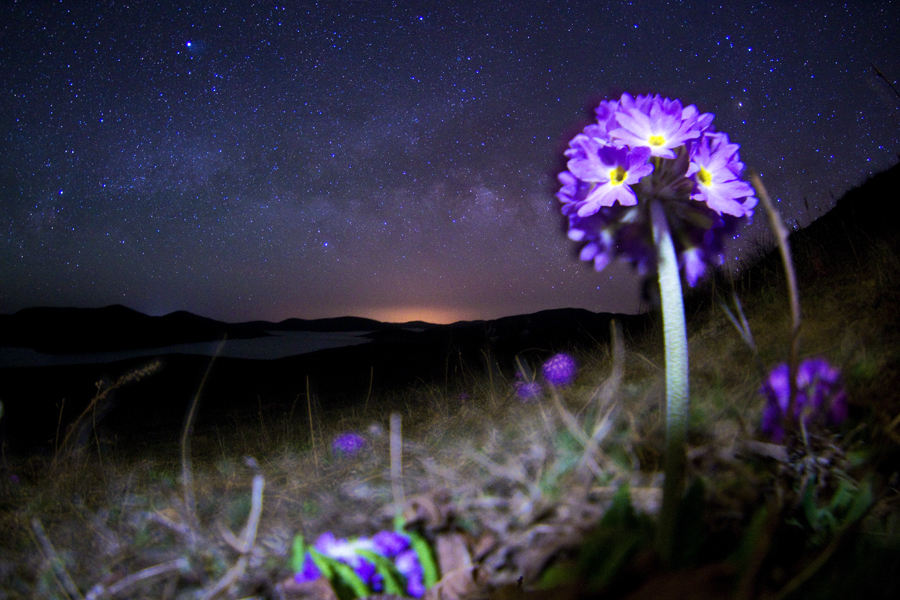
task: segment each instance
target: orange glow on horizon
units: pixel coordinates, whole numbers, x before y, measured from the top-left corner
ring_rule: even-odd
[[[482,318],[473,310],[469,311],[465,310],[449,308],[415,307],[393,307],[391,308],[381,308],[365,310],[362,316],[383,322],[394,323],[403,323],[413,321],[423,321],[435,324],[447,324],[459,321],[476,320]]]

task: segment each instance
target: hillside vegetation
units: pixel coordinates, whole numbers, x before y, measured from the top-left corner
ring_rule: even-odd
[[[540,381],[540,366],[557,348],[533,348],[513,370],[486,350],[483,361],[463,364],[443,381],[369,391],[362,399],[340,406],[317,405],[314,392],[276,410],[248,406],[229,421],[111,445],[98,436],[59,433],[52,453],[4,457],[0,498],[0,588],[7,597],[72,598],[334,598],[329,586],[295,583],[291,552],[298,534],[310,542],[329,531],[340,537],[368,536],[403,523],[430,543],[442,578],[426,598],[895,598],[900,594],[900,233],[885,216],[900,200],[900,164],[850,191],[830,213],[790,237],[802,305],[801,357],[823,357],[841,369],[850,408],[848,418],[836,428],[811,431],[805,443],[770,441],[759,429],[764,400],[759,390],[768,370],[789,357],[790,319],[784,275],[777,251],[767,248],[735,274],[718,272],[685,299],[689,330],[691,403],[688,491],[680,520],[682,547],[672,568],[662,568],[653,549],[654,518],[659,508],[664,432],[662,331],[652,314],[643,329],[612,330],[611,341],[568,348],[579,366],[575,382],[565,387],[542,386],[537,396],[524,402],[516,392],[515,381]],[[354,452],[334,452],[331,440],[352,431],[365,443]],[[722,307],[724,303],[738,322],[743,312],[756,349],[752,350]],[[149,367],[126,384],[139,387],[154,377]],[[197,411],[214,402],[199,382]]]

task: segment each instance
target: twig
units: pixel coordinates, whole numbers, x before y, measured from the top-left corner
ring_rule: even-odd
[[[751,172],[750,176],[751,182],[768,213],[771,224],[776,233],[775,237],[780,251],[787,281],[791,315],[791,344],[789,366],[789,387],[790,391],[788,406],[784,414],[784,422],[785,432],[793,431],[793,418],[797,391],[797,375],[799,359],[800,335],[801,320],[799,296],[795,272],[792,259],[787,230],[757,173]]]
[[[371,394],[373,382],[374,374],[374,367],[373,364],[370,368],[370,381],[367,395],[366,400],[364,405],[363,416],[366,414],[367,408]]]
[[[251,457],[245,457],[246,464],[256,472],[253,480],[251,510],[240,538],[236,538],[226,527],[221,526],[221,532],[226,542],[241,554],[235,564],[217,581],[215,585],[202,596],[203,600],[210,600],[224,591],[236,582],[245,572],[249,562],[249,555],[254,547],[262,510],[263,494],[265,481],[255,460]]]
[[[189,561],[183,557],[171,561],[143,569],[125,577],[108,588],[103,588],[103,586],[98,586],[89,593],[85,600],[98,600],[105,597],[114,597],[124,592],[129,588],[141,581],[176,571],[182,571],[187,570],[190,566]]]
[[[201,596],[201,600],[210,600],[224,591],[240,578],[241,575],[245,572],[249,559],[246,555],[242,555],[237,561],[216,583],[213,587]]]
[[[402,419],[400,414],[395,412],[390,415],[390,441],[391,475],[392,491],[395,509],[400,512],[405,503],[405,499],[402,478]]]
[[[896,95],[900,98],[900,92],[886,76],[874,63],[870,63],[874,70],[876,74],[876,76],[882,79],[889,85]]]
[[[757,347],[754,340],[750,326],[737,293],[733,291],[733,300],[735,304],[736,310],[740,319],[740,323],[724,301],[720,301],[720,306],[741,337],[753,353],[758,368],[764,377],[766,373],[766,369],[759,355]]]
[[[310,438],[314,456],[316,470],[318,473],[319,464],[314,433],[314,426],[312,417],[310,392],[309,383],[309,377],[307,374],[306,379],[306,391],[308,410],[308,415],[310,426]]]

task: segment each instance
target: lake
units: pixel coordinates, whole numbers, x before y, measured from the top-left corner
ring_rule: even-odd
[[[256,360],[273,360],[320,350],[369,343],[369,339],[362,336],[370,332],[315,332],[271,331],[270,337],[227,340],[219,355],[225,357]],[[216,341],[175,345],[163,347],[121,351],[68,354],[44,354],[29,348],[11,347],[0,347],[0,368],[50,366],[107,363],[132,358],[170,354],[193,354],[214,356],[221,342]]]

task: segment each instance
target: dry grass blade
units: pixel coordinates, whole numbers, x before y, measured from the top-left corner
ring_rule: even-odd
[[[57,445],[52,465],[54,470],[58,465],[61,455],[65,454],[74,459],[82,449],[91,431],[96,432],[96,413],[98,408],[105,408],[104,403],[113,392],[126,385],[137,381],[159,369],[161,365],[160,361],[156,361],[120,377],[115,383],[103,388],[103,380],[95,383],[97,390],[95,396],[74,422],[68,425],[66,434],[61,445]],[[91,415],[91,423],[87,424],[86,419],[89,414]],[[63,420],[61,407],[59,421]],[[58,437],[59,422],[56,431]]]
[[[192,402],[183,430],[181,442],[182,460],[182,483],[185,509],[188,526],[190,527],[192,540],[191,545],[195,545],[199,534],[199,521],[197,517],[196,506],[193,490],[193,480],[191,460],[190,434],[193,427],[200,396],[214,364],[215,360],[221,352],[226,342],[227,335],[219,345],[209,364]]]
[[[390,450],[392,494],[395,507],[395,511],[400,511],[405,503],[405,498],[402,479],[402,416],[398,413],[392,413],[390,417]]]
[[[40,521],[36,517],[32,517],[31,523],[33,532],[37,539],[38,545],[41,549],[45,559],[49,564],[57,583],[63,592],[70,598],[83,598],[82,594],[69,575],[62,560],[58,555],[46,534]]]
[[[179,572],[187,570],[190,566],[187,558],[180,558],[164,563],[149,567],[125,577],[109,587],[97,586],[87,595],[85,600],[99,600],[103,598],[112,598],[124,593],[139,582],[173,572]]]

